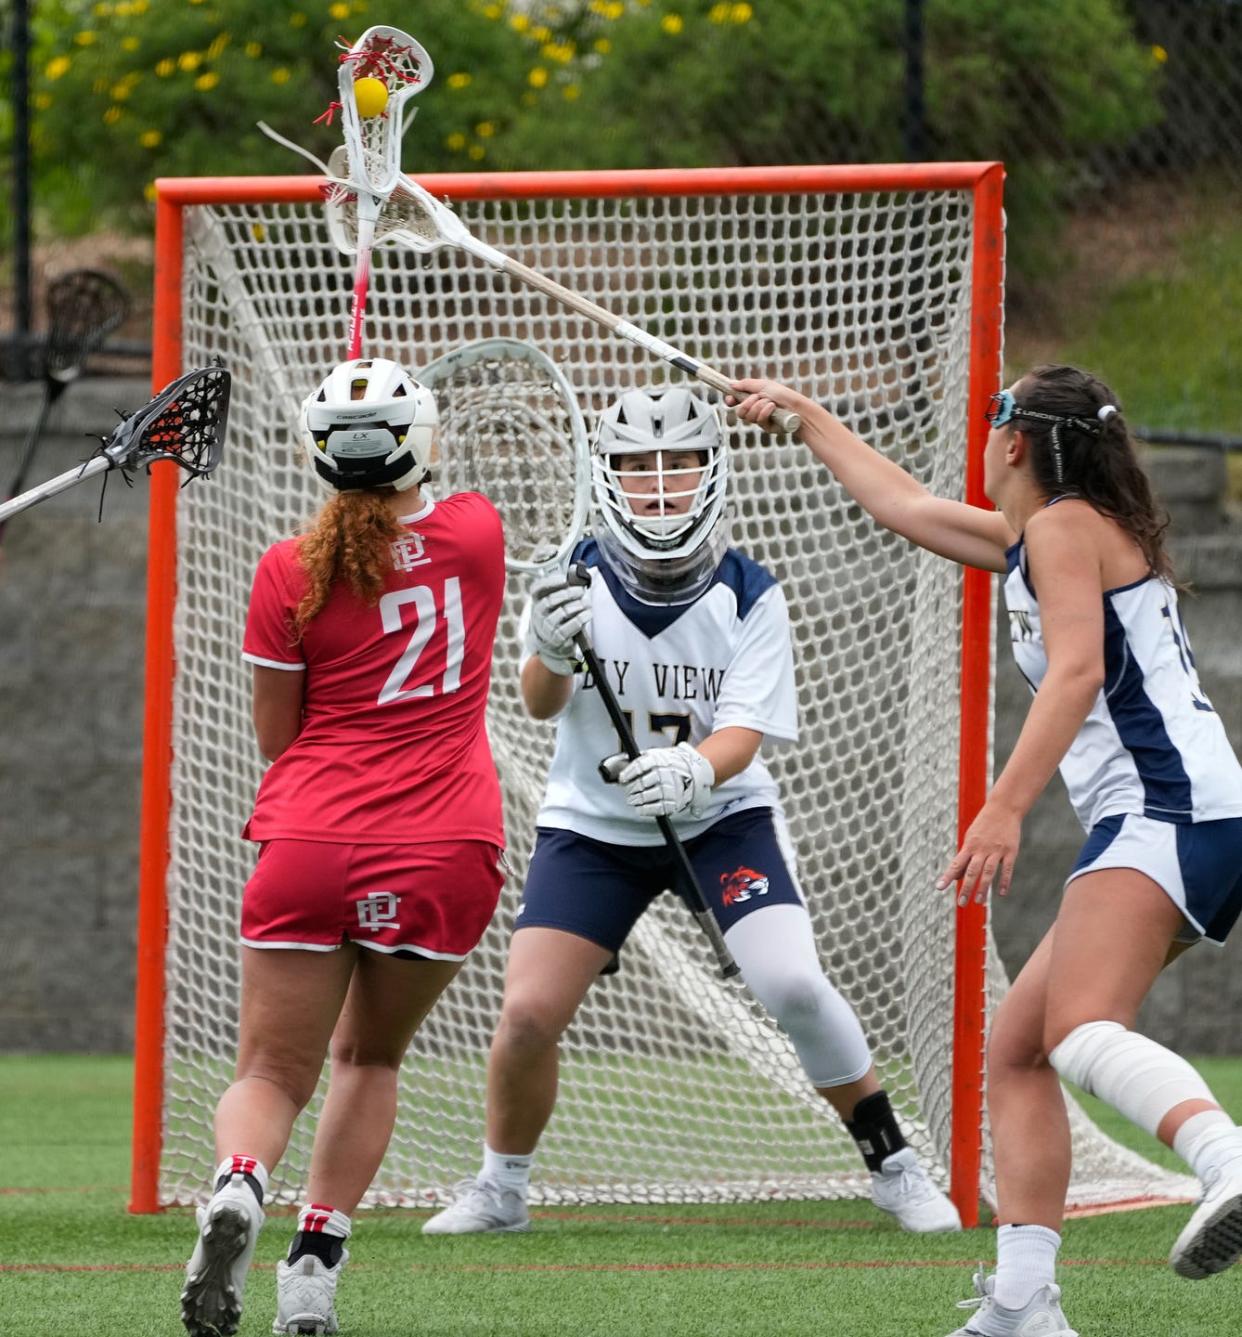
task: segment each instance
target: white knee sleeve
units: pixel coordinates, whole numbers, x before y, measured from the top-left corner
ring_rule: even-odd
[[[788,1035],[812,1085],[822,1088],[846,1084],[863,1076],[871,1066],[871,1056],[862,1028],[848,1002],[825,978],[817,956],[808,914],[802,906],[776,904],[752,912],[731,928],[725,938],[748,988]]]
[[[1054,1048],[1048,1057],[1053,1067],[1063,1077],[1102,1100],[1154,1136],[1166,1113],[1187,1100],[1215,1101],[1203,1078],[1183,1059],[1148,1038],[1111,1021],[1097,1021],[1079,1025]]]

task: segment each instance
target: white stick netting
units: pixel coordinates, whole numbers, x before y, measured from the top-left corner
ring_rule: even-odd
[[[893,1103],[913,1144],[943,1179],[949,1136],[954,916],[932,879],[955,844],[961,587],[957,570],[878,529],[798,446],[738,434],[733,453],[733,541],[777,573],[790,600],[801,710],[801,743],[773,755],[826,970],[859,1012]],[[262,550],[307,519],[321,499],[296,442],[296,405],[344,353],[352,267],[330,245],[315,205],[203,206],[187,210],[183,358],[191,366],[219,353],[234,375],[229,450],[215,479],[180,494],[165,1129],[160,1196],[168,1202],[201,1195],[212,1163],[211,1109],[229,1079],[237,1040],[238,905],[255,851],[238,838],[263,769],[250,731],[249,676],[238,657],[250,579]],[[944,192],[533,200],[460,206],[473,233],[725,370],[769,372],[806,388],[938,493],[961,496],[970,328],[971,194]],[[564,1041],[559,1106],[539,1151],[534,1193],[544,1203],[851,1196],[868,1189],[857,1152],[827,1106],[809,1089],[788,1042],[739,985],[720,982],[693,920],[666,895],[637,928],[618,975],[600,980]],[[499,1010],[506,948],[552,738],[552,726],[526,720],[517,699],[517,621],[525,582],[513,577],[498,639],[489,729],[504,788],[512,876],[489,934],[419,1034],[405,1066],[397,1131],[373,1199],[418,1205],[439,1201],[480,1161],[486,1051]],[[423,258],[382,247],[375,255],[366,349],[417,367],[467,341],[498,334],[531,341],[554,358],[591,413],[628,384],[668,380],[669,368],[531,292],[448,250]],[[1141,1197],[1177,1186],[1080,1124],[1076,1197]],[[304,1180],[317,1101],[299,1123],[272,1192],[292,1198]]]

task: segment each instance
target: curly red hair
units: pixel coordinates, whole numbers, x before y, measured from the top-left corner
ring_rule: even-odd
[[[322,610],[336,581],[343,581],[366,605],[377,605],[392,565],[391,546],[401,535],[404,527],[388,503],[393,494],[390,488],[348,491],[335,494],[324,504],[299,544],[299,557],[308,579],[307,589],[295,612],[292,629],[295,640],[300,639],[310,621]]]

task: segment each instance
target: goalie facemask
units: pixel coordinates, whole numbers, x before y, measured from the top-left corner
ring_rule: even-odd
[[[428,478],[438,436],[438,415],[433,394],[394,362],[384,359],[362,359],[339,364],[303,403],[302,420],[304,445],[315,473],[339,491],[390,486],[398,492],[417,486]]]
[[[711,405],[685,388],[672,388],[646,392],[638,389],[625,393],[602,412],[592,450],[592,480],[596,536],[606,562],[633,596],[649,603],[687,603],[698,597],[711,581],[728,543],[725,509],[728,454],[720,417]]]

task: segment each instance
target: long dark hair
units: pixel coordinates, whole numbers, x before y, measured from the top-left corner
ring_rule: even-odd
[[[299,558],[308,578],[308,587],[296,611],[292,628],[295,639],[300,638],[311,619],[324,607],[335,581],[344,581],[365,604],[375,605],[383,593],[386,575],[392,568],[391,544],[401,536],[404,527],[388,505],[392,488],[340,491],[327,500],[299,544]]]
[[[1079,496],[1120,525],[1140,547],[1152,572],[1172,582],[1172,566],[1163,541],[1169,518],[1155,500],[1118,401],[1109,387],[1094,375],[1071,366],[1042,364],[1025,375],[1015,388],[1016,407],[1012,422],[1029,437],[1035,481],[1048,497]],[[1023,417],[1023,408],[1071,420],[1053,424]],[[1119,409],[1101,421],[1098,410],[1109,404]]]

